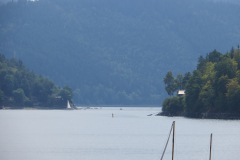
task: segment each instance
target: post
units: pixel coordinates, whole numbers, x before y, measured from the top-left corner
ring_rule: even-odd
[[[211,132],[210,139],[210,153],[209,160],[211,160],[211,154],[212,142],[212,134]]]
[[[175,121],[173,121],[173,123],[171,127],[169,135],[165,146],[164,150],[162,154],[161,160],[163,160],[164,155],[169,141],[171,134],[171,133],[173,129],[173,124],[175,124]]]
[[[173,127],[172,125],[173,129],[173,138],[172,151],[172,160],[174,160],[174,143],[175,129],[175,120],[173,123]]]

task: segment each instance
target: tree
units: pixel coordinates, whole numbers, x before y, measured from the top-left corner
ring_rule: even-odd
[[[185,73],[182,84],[184,90],[186,87],[186,85],[191,76],[191,74],[192,73],[189,72]]]
[[[184,80],[183,74],[179,73],[178,75],[177,73],[177,79],[176,77],[175,82],[177,86],[178,90],[182,90],[184,88],[183,83],[183,78]]]
[[[202,107],[201,105],[201,110],[199,111],[203,112],[207,112],[210,108],[214,106],[215,93],[214,88],[213,89],[210,79],[205,85],[204,87],[203,85],[201,92],[200,91],[198,100],[201,101]]]
[[[32,98],[36,101],[40,102],[44,106],[52,106],[59,107],[58,103],[62,103],[55,97],[58,93],[62,95],[64,99],[71,101],[73,95],[72,88],[65,86],[62,91],[51,81],[47,78],[45,78],[41,75],[37,76],[33,71],[31,72],[24,66],[21,60],[17,61],[14,57],[9,60],[5,60],[5,56],[0,54],[0,104],[3,103],[8,105],[8,102],[4,102],[4,96],[9,97],[13,96],[15,101],[19,105],[23,105],[32,106],[33,102],[28,99]]]
[[[74,96],[74,94],[72,88],[68,86],[64,86],[63,89],[65,89],[69,91],[71,96],[71,100]]]
[[[58,96],[61,96],[64,102],[65,100],[65,103],[68,99],[70,101],[72,97],[71,98],[71,94],[68,90],[64,89],[61,89],[59,93],[58,92]]]
[[[165,79],[164,77],[164,82],[167,86],[165,88],[166,92],[167,90],[168,95],[172,96],[176,90],[177,88],[177,86],[174,79],[174,76],[173,76],[171,71],[167,71],[169,72],[167,73]]]
[[[30,97],[30,85],[26,77],[24,77],[21,82],[20,88],[21,87],[24,91],[25,95],[28,97]]]
[[[7,96],[11,96],[12,94],[13,89],[14,91],[14,86],[15,80],[14,76],[10,74],[7,74],[4,78],[2,86],[2,90],[5,94]]]
[[[202,73],[205,68],[207,61],[205,58],[204,59],[202,55],[198,58],[198,62],[197,69],[201,71]]]
[[[0,88],[0,106],[4,101],[4,94],[2,90]]]
[[[227,91],[226,85],[229,83],[229,79],[227,75],[223,76],[222,75],[219,79],[215,79],[215,82],[214,87],[216,90],[216,96],[214,110],[216,112],[223,112],[227,111],[227,99],[226,95]]]
[[[16,103],[20,104],[24,103],[23,102],[26,98],[25,94],[24,93],[23,89],[19,88],[19,89],[13,91],[13,97]]]
[[[186,86],[185,99],[185,111],[188,112],[197,112],[199,108],[198,98],[202,87],[202,81],[201,76],[202,78],[201,72],[197,70],[195,70],[194,69],[193,74],[189,80]]]
[[[238,83],[237,78],[235,78],[231,80],[227,85],[227,94],[226,94],[228,101],[228,110],[231,112],[236,112],[240,113],[240,85]]]
[[[226,60],[218,62],[214,67],[214,69],[216,72],[216,77],[219,78],[223,75],[226,76],[224,75],[228,75],[228,78],[231,79],[235,77],[236,75],[237,68],[237,64],[235,60],[231,59],[226,59]]]
[[[5,56],[0,54],[0,61],[1,63],[5,62],[6,59]]]
[[[234,52],[234,60],[238,63],[237,67],[238,65],[238,69],[240,69],[240,50],[238,50]]]
[[[164,112],[168,112],[172,114],[176,113],[177,112],[183,112],[184,110],[184,97],[174,96],[176,97],[170,97],[166,99],[165,98],[162,104],[163,109],[162,107],[162,109]]]
[[[232,53],[233,55],[234,51],[234,47],[232,46],[230,53]],[[231,58],[232,58],[232,57],[231,56]]]
[[[207,62],[205,71],[203,73],[202,77],[203,83],[206,83],[210,80],[212,83],[214,81],[216,74],[216,70],[215,72],[214,67],[216,63],[208,62]]]
[[[227,92],[226,84],[227,85],[229,81],[228,75],[223,75],[218,79],[216,79],[217,84],[216,85],[216,90],[218,94],[223,93],[224,94],[228,93]]]
[[[218,62],[221,55],[220,51],[219,53],[215,48],[215,50],[209,53],[208,58],[207,58],[209,62]]]

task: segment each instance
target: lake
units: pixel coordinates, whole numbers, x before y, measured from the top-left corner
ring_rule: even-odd
[[[114,160],[160,160],[173,121],[176,121],[175,144],[175,160],[209,160],[209,154],[210,134],[213,133],[212,159],[220,160],[233,159],[238,159],[240,156],[240,120],[221,120],[199,119],[194,119],[178,117],[146,116],[158,112],[162,109],[158,107],[122,107],[123,111],[118,107],[102,107],[102,109],[72,110],[0,110],[0,159],[3,160]],[[171,159],[171,140],[163,159]]]

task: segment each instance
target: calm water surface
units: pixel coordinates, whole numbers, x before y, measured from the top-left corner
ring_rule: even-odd
[[[172,122],[176,121],[175,160],[209,160],[209,152],[210,134],[213,133],[213,154],[212,159],[218,160],[239,159],[240,155],[240,120],[213,120],[191,119],[179,117],[170,117],[148,116],[146,115],[159,112],[162,108],[140,108],[132,107],[120,109],[120,107],[115,108],[111,107],[105,107],[101,109],[81,110],[66,111],[68,110],[0,110],[0,160],[159,160],[166,142]],[[163,159],[171,159],[171,142]],[[114,118],[111,117],[113,112]]]

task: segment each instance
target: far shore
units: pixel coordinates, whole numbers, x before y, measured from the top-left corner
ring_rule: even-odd
[[[122,108],[127,107],[150,107],[148,108],[159,107],[159,108],[162,106],[152,105],[79,105],[78,107],[78,105],[72,108],[75,110],[78,110],[86,108],[87,108],[91,109],[90,108],[94,109],[104,107],[118,107]],[[10,106],[6,107],[2,106],[2,109],[0,106],[0,110],[64,110],[67,108],[59,107],[44,107],[40,106],[28,107],[12,106],[8,107]]]
[[[166,116],[173,117],[177,116],[190,118],[205,119],[225,119],[240,120],[240,114],[238,113],[193,113],[177,112],[173,113],[167,112],[161,112],[156,115],[157,116]]]

